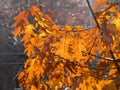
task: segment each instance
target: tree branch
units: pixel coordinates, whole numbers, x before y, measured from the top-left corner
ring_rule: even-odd
[[[105,68],[100,68],[92,67],[92,68],[85,66],[81,65],[77,62],[71,62],[71,61],[60,56],[53,53],[52,52],[53,55],[61,59],[62,60],[58,60],[63,63],[65,63],[66,62],[72,64],[70,65],[78,66],[82,68],[86,68],[98,70],[105,70]],[[112,69],[117,69],[115,68],[109,68]],[[103,58],[101,57],[100,57],[98,58]],[[110,60],[108,59],[107,59],[105,60]],[[105,59],[105,58],[104,57],[104,59]],[[66,61],[63,61],[64,60]]]
[[[113,53],[112,50],[109,50],[110,53],[113,59],[113,62],[115,66],[119,73],[120,75],[120,67],[118,63],[117,63]]]
[[[102,59],[110,61],[112,61],[114,60],[110,58],[106,58],[99,56],[89,53],[88,52],[89,55]]]
[[[116,4],[113,4],[108,7],[102,11],[102,13],[110,9],[119,3],[114,3]]]
[[[97,37],[96,36],[91,47],[88,53],[89,54],[90,54],[93,47],[96,41]],[[87,64],[91,58],[90,56],[86,62]]]
[[[87,3],[92,15],[96,23],[98,28],[100,29],[100,26],[98,22],[96,17],[95,16],[91,6],[89,0],[86,0]]]
[[[93,48],[95,43],[97,39],[97,38],[96,36],[93,42],[92,46],[89,51],[88,54],[90,54],[92,50],[92,48]]]
[[[73,32],[81,32],[94,29],[98,27],[96,26],[94,27],[89,28],[78,30],[77,30],[74,28],[70,31],[60,29],[60,31]]]

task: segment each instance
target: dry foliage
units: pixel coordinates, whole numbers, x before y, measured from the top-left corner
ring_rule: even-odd
[[[120,59],[120,48],[119,44],[120,40],[119,35],[120,37],[120,14],[117,10],[119,6],[115,5],[110,8],[104,11],[104,10],[97,11],[95,14],[98,22],[99,22],[100,28],[94,27],[96,28],[84,30],[81,26],[74,26],[76,27],[65,25],[67,26],[64,26],[56,25],[54,21],[47,15],[41,12],[40,9],[35,6],[32,6],[29,11],[24,11],[19,13],[15,18],[16,21],[12,26],[16,28],[13,33],[15,35],[15,39],[18,36],[22,37],[21,41],[24,45],[25,49],[25,53],[27,54],[28,58],[24,64],[24,70],[19,74],[18,79],[20,83],[20,86],[25,90],[61,90],[64,88],[68,87],[72,90],[117,90],[116,85],[117,82],[115,80],[120,78],[119,69],[120,67],[117,67],[116,64],[119,65]],[[98,4],[100,4],[104,3],[102,1],[107,2],[105,1],[107,0],[103,0]],[[31,18],[33,22],[30,22],[28,18]],[[94,63],[94,67],[93,67],[89,65],[93,65]],[[112,86],[111,88],[109,87]]]

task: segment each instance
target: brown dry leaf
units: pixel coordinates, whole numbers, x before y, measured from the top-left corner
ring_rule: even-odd
[[[109,66],[108,61],[104,60],[103,60],[99,61],[99,63],[97,65],[98,68],[104,68]]]
[[[101,28],[100,31],[102,34],[102,40],[106,45],[109,49],[110,47],[110,45],[113,44],[113,37],[117,38],[116,35],[117,37],[117,33],[116,26],[115,25],[109,22],[105,21],[105,23],[103,23]]]

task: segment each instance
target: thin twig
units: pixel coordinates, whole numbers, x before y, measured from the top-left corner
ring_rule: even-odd
[[[96,36],[93,42],[92,46],[89,51],[88,54],[90,54],[92,50],[92,48],[93,48],[95,43],[97,39],[97,38]]]
[[[75,62],[71,62],[71,61],[60,56],[53,53],[52,52],[53,55],[61,59],[60,62],[65,63],[66,62],[71,64],[72,65],[78,66],[82,68],[86,68],[98,70],[105,70],[105,68],[98,68],[92,67],[92,68],[85,66],[78,64],[80,63]],[[117,69],[115,68],[109,68],[112,69]],[[63,61],[64,60],[66,61]]]
[[[106,58],[99,56],[89,53],[88,52],[89,55],[102,59],[110,61],[114,61],[112,60],[114,59]]]
[[[103,13],[108,10],[117,5],[119,3],[114,3],[116,4],[113,4],[108,7],[101,12]]]
[[[71,31],[63,30],[61,29],[63,28],[59,29],[60,31],[73,32],[81,32],[85,31],[92,30],[98,27],[96,26],[94,27],[89,28],[78,30],[77,31],[74,27]]]
[[[98,37],[96,37],[88,53],[89,54],[90,54],[94,45],[97,38]],[[87,64],[91,58],[90,56],[86,62]]]
[[[12,78],[12,82],[13,81],[17,78],[21,71],[17,72],[17,74]]]
[[[109,50],[110,53],[113,59],[113,62],[115,66],[119,73],[120,75],[120,67],[118,63],[117,63],[113,53],[112,50]]]

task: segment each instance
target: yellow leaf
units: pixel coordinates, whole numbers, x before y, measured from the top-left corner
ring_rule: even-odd
[[[34,29],[35,29],[33,25],[31,24],[27,24],[29,25],[25,26],[25,33],[28,34],[32,34]]]
[[[118,17],[113,20],[112,23],[116,25],[117,30],[120,31],[120,12],[118,16]]]
[[[43,29],[44,27],[44,23],[42,21],[38,21],[38,23]]]

